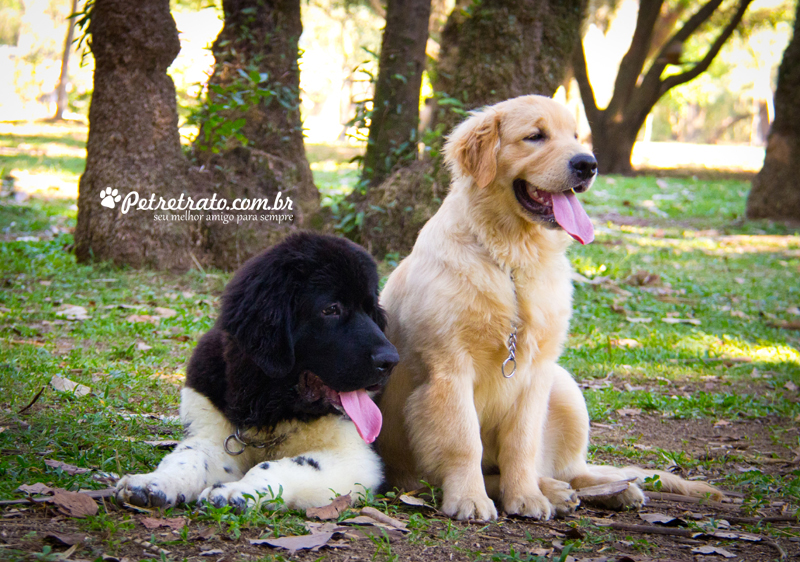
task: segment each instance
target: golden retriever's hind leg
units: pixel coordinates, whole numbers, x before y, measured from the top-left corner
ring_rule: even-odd
[[[615,482],[629,478],[624,470],[609,466],[598,466],[586,465],[587,472],[571,478],[570,484],[577,490],[594,486]],[[631,482],[627,490],[612,496],[595,499],[588,503],[595,503],[607,508],[616,510],[629,509],[638,509],[646,503],[646,499],[642,491],[635,482]]]

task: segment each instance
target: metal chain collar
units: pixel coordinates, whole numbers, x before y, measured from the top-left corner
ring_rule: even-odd
[[[277,435],[265,441],[248,441],[242,436],[241,429],[237,427],[235,432],[227,437],[224,441],[224,448],[227,454],[234,456],[242,455],[247,447],[262,449],[276,447],[285,441],[288,435],[284,434]],[[231,441],[239,444],[240,448],[236,449],[231,447]]]

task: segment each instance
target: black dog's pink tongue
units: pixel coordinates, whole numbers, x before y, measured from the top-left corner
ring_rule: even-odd
[[[572,190],[564,193],[553,193],[552,197],[553,209],[555,218],[559,225],[576,240],[583,244],[587,244],[592,242],[594,238],[593,227],[591,221]]]
[[[380,431],[382,424],[382,415],[378,407],[371,399],[364,388],[350,392],[342,392],[338,394],[344,409],[347,414],[355,424],[359,434],[366,443],[370,443],[374,442]]]

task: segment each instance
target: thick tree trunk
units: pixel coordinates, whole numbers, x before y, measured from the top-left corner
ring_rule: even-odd
[[[236,268],[251,256],[279,240],[297,227],[310,227],[319,208],[319,198],[305,153],[299,106],[298,40],[302,32],[299,0],[223,0],[225,24],[213,46],[216,63],[209,85],[208,97],[201,118],[201,129],[193,148],[195,159],[212,174],[216,194],[229,200],[240,198],[275,200],[279,192],[282,200],[292,199],[293,222],[283,222],[256,220],[234,221],[226,225],[218,221],[207,221],[204,226],[206,250],[213,256],[214,265],[228,269]],[[231,212],[240,216],[252,214]]]
[[[464,111],[525,94],[541,94],[551,96],[561,83],[573,49],[579,37],[586,4],[585,0],[485,0],[481,2],[461,2],[451,14],[442,33],[441,47],[434,83],[437,94],[448,102],[438,104],[435,126],[445,134],[463,118]],[[374,255],[381,257],[393,253],[404,255],[410,251],[420,229],[439,207],[449,185],[449,177],[440,160],[438,145],[431,147],[432,157],[398,170],[380,185],[368,190],[366,202],[361,207],[365,214],[360,239]],[[460,111],[452,111],[454,99],[461,104]]]
[[[632,172],[630,157],[637,134],[653,107],[663,95],[673,87],[690,81],[706,71],[741,21],[752,0],[739,0],[724,26],[700,60],[683,68],[682,72],[661,78],[668,64],[679,64],[684,44],[693,34],[722,9],[723,0],[707,0],[668,39],[664,29],[674,24],[678,19],[674,11],[663,13],[663,0],[643,0],[639,4],[635,31],[629,48],[622,60],[615,81],[612,99],[605,109],[598,108],[588,76],[583,46],[579,40],[573,59],[573,66],[588,120],[592,131],[593,145],[600,173],[615,173],[628,174]],[[645,65],[658,44],[662,45],[644,72]],[[611,148],[608,143],[618,144]]]
[[[463,109],[470,110],[525,94],[552,95],[561,83],[580,32],[581,23],[585,14],[586,2],[582,0],[486,0],[479,3],[473,3],[469,10],[456,8],[450,16],[442,34],[441,48],[434,86],[437,93],[455,98],[463,104]],[[448,131],[463,118],[458,112],[439,110],[438,121],[445,124]]]
[[[192,227],[190,223],[154,221],[152,214],[134,210],[123,215],[119,199],[135,190],[142,199],[172,194],[177,197],[186,187],[188,164],[181,151],[174,84],[165,72],[180,50],[177,28],[169,12],[169,0],[144,0],[134,3],[123,0],[96,0],[89,30],[95,63],[94,87],[89,115],[90,126],[87,147],[86,169],[80,180],[75,248],[78,261],[107,260],[136,267],[187,268],[191,263]]]
[[[794,28],[794,35],[784,54],[779,71],[775,100],[775,118],[769,134],[764,165],[762,169],[754,179],[747,203],[747,216],[751,218],[766,218],[800,220],[800,184],[797,179],[797,171],[800,166],[800,4],[798,4]]]
[[[426,61],[425,51],[432,0],[389,0],[379,62],[379,73],[375,91],[368,142],[362,169],[362,181],[366,181],[368,188],[381,183],[390,173],[396,164],[415,159],[417,154],[417,130],[419,122],[419,99],[422,75]]]

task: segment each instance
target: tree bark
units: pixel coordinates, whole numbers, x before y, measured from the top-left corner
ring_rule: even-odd
[[[200,117],[200,131],[193,147],[193,154],[198,164],[210,173],[215,192],[229,200],[240,198],[264,198],[271,201],[280,193],[283,200],[292,199],[294,220],[287,223],[248,221],[237,223],[205,222],[205,248],[218,268],[233,269],[253,255],[279,240],[296,228],[312,226],[319,207],[319,198],[305,153],[299,106],[298,40],[302,32],[299,0],[223,0],[224,26],[212,48],[216,62],[204,108]]]
[[[800,4],[798,4],[795,20],[793,37],[784,54],[779,70],[777,87],[775,95],[775,116],[768,139],[764,166],[754,179],[747,203],[747,217],[752,218],[763,218],[800,220],[800,185],[797,180],[797,170],[800,165]]]
[[[176,25],[170,13],[168,0],[144,0],[134,3],[123,0],[96,0],[88,30],[95,62],[94,87],[89,115],[90,126],[87,147],[86,169],[80,179],[75,247],[78,261],[108,260],[120,265],[183,269],[191,265],[190,252],[192,236],[191,223],[159,222],[135,209],[123,215],[118,199],[135,190],[141,198],[165,195],[165,189],[177,196],[186,186],[188,164],[181,151],[174,84],[165,71],[179,52],[180,46]]]
[[[73,41],[75,24],[72,18],[68,18],[67,22],[68,28],[62,57],[62,61],[59,81],[57,87],[57,103],[56,112],[53,119],[59,121],[63,119],[63,114],[68,104],[67,94],[66,90],[68,82],[68,76],[69,60]],[[77,7],[77,0],[72,0],[72,6],[70,16],[76,13]]]
[[[709,0],[701,7],[665,42],[653,29],[669,23],[671,15],[660,18],[663,0],[641,0],[636,27],[630,47],[620,64],[611,101],[605,109],[598,109],[587,72],[584,48],[580,40],[575,50],[572,62],[585,110],[592,132],[592,141],[600,172],[629,174],[633,171],[630,158],[637,134],[655,104],[670,89],[693,79],[706,71],[725,43],[739,24],[752,0],[739,0],[725,27],[720,31],[702,59],[690,66],[688,70],[662,78],[667,65],[675,62],[675,51],[680,52],[684,43],[719,10],[723,0]],[[644,68],[654,41],[664,42],[662,46],[645,73]]]
[[[461,1],[451,14],[442,34],[438,64],[434,71],[434,87],[439,101],[434,126],[441,133],[446,133],[463,118],[465,111],[525,94],[553,95],[562,80],[573,49],[578,39],[586,5],[586,0],[484,0],[480,2]],[[449,176],[440,159],[441,139],[431,147],[427,158],[397,170],[382,183],[368,190],[367,199],[360,208],[365,213],[359,239],[377,257],[393,254],[406,255],[412,248],[418,232],[439,207],[449,185]],[[453,112],[454,103],[460,107]]]
[[[368,142],[362,168],[362,182],[366,182],[368,188],[381,183],[390,173],[396,164],[415,159],[417,154],[417,130],[419,122],[419,100],[422,75],[426,61],[425,52],[431,8],[431,0],[389,0],[379,62],[379,74],[375,90]]]

